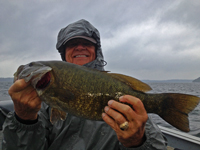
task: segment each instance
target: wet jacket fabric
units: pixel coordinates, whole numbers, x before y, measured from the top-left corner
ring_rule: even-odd
[[[144,143],[139,147],[131,148],[126,148],[118,141],[117,136],[113,129],[103,121],[99,121],[87,120],[83,118],[79,118],[68,114],[68,115],[65,121],[60,120],[53,125],[50,122],[50,116],[51,108],[43,102],[41,109],[38,113],[38,119],[36,123],[30,124],[25,124],[16,119],[15,113],[11,112],[8,114],[3,126],[3,150],[162,150],[166,149],[166,141],[158,127],[153,123],[150,116],[145,126],[145,133],[146,139]],[[100,37],[98,31],[88,22],[84,20],[81,20],[72,24],[65,28],[61,29],[58,38],[57,48],[61,54],[61,57],[63,57],[63,42],[69,38],[75,35],[82,35],[92,37],[97,41],[97,45],[96,49],[97,53],[97,58],[92,62],[85,65],[88,67],[95,68],[100,70],[104,70],[104,63],[102,51],[101,52]]]

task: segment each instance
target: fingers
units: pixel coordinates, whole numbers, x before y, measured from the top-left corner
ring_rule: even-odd
[[[111,128],[117,132],[120,131],[119,125],[109,116],[105,113],[103,113],[102,116],[103,120],[109,125],[112,127]]]
[[[110,107],[111,108],[118,111],[119,112],[117,116],[119,117],[123,116],[124,119],[125,117],[125,121],[128,120],[132,119],[135,115],[135,113],[131,107],[129,105],[117,102],[118,101],[110,100],[108,103],[108,104]],[[120,116],[119,114],[124,114]],[[127,117],[130,116],[132,117]],[[121,123],[123,123],[122,121]]]
[[[125,96],[120,97],[119,101],[123,103],[120,103],[114,100],[110,100],[107,107],[105,107],[105,112],[114,119],[115,119],[117,123],[122,123],[127,120],[130,121],[134,119],[137,115],[144,116],[142,115],[146,116],[147,114],[143,104],[141,100],[135,97],[129,95],[125,95]]]
[[[35,95],[37,95],[35,91],[34,91],[28,95],[22,96],[23,94],[17,97],[21,97],[20,99],[16,99],[14,100],[13,98],[15,112],[21,119],[26,120],[33,120],[37,119],[37,114],[41,107],[41,101],[38,96]]]
[[[104,109],[105,113],[102,114],[102,117],[104,121],[114,129],[117,134],[121,135],[123,131],[120,129],[120,125],[127,121],[127,118],[120,112],[118,111],[120,110],[116,109],[113,108],[113,103],[115,107],[116,108],[121,107],[119,106],[115,106],[118,104],[122,105],[120,104],[122,103],[117,102],[113,100],[111,100],[108,102],[108,106],[104,107],[106,108]],[[116,102],[116,104],[114,103]],[[124,103],[123,105],[125,105]]]
[[[20,91],[21,97],[29,97],[29,95],[31,99],[35,99],[37,96],[38,98],[38,96],[34,88],[30,85],[29,85],[24,89],[23,89]]]
[[[12,94],[14,92],[18,92],[24,89],[29,85],[30,85],[30,82],[26,83],[24,79],[19,79],[21,80],[16,80],[14,84],[10,87],[8,92],[10,93],[8,94]]]
[[[126,121],[126,118],[120,113],[113,109],[112,109],[108,106],[106,106],[105,109],[104,109],[107,115],[113,119],[110,119],[109,122],[113,124],[115,123],[117,126],[118,127],[120,127],[118,126]]]
[[[26,96],[31,94],[33,96],[31,97],[35,97],[38,95],[36,94],[38,93],[34,92],[34,88],[29,84],[31,83],[27,83],[23,80],[25,79],[20,79],[22,80],[18,80],[10,87],[8,92],[14,102],[17,101],[19,101],[23,99],[23,97],[27,97]]]
[[[127,103],[131,105],[133,108],[135,112],[140,113],[146,112],[146,111],[142,102],[140,99],[129,95],[123,95],[125,96],[121,96],[119,99],[119,101],[123,103]]]
[[[119,102],[112,100],[108,101],[108,106],[105,107],[105,111],[102,115],[103,120],[114,129],[116,133],[119,141],[126,147],[137,146],[141,144],[144,140],[145,125],[148,118],[148,116],[141,100],[135,97],[127,95],[124,96],[119,98],[120,102]],[[128,128],[122,131],[120,128],[121,123],[122,124],[126,122],[128,122]]]
[[[30,83],[31,82],[26,83],[23,78],[22,80],[18,80],[10,87],[9,92],[9,94],[11,97],[14,103],[14,106],[15,112],[21,119],[28,120],[33,120],[37,118],[37,112],[40,110],[41,106],[41,101],[37,94],[37,93]]]

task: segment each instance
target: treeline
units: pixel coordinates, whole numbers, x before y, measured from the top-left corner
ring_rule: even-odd
[[[195,82],[200,82],[200,77],[194,80],[192,81]]]

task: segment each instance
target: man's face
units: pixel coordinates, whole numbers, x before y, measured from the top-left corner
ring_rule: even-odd
[[[83,65],[92,61],[95,60],[96,55],[95,52],[95,45],[91,42],[87,40],[79,38],[78,38],[70,40],[66,43],[65,56],[66,61],[72,63],[79,65]]]

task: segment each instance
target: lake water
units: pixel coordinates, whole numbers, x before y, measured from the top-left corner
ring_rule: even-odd
[[[149,93],[181,93],[194,95],[200,97],[200,83],[148,83],[152,88],[153,90]],[[189,114],[190,126],[190,130],[189,134],[200,137],[200,104]],[[12,84],[12,82],[0,82],[0,101],[6,100],[10,100],[10,98],[8,94],[8,90],[9,88]],[[177,129],[173,127],[161,119],[160,117],[156,115],[152,115],[152,117],[157,124],[162,126],[177,130]]]
[[[11,99],[8,93],[8,90],[10,86],[11,86],[13,82],[0,82],[0,101],[6,100],[10,100]]]

